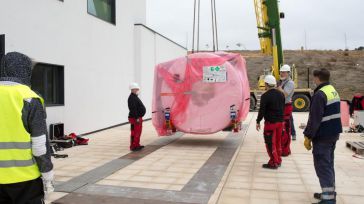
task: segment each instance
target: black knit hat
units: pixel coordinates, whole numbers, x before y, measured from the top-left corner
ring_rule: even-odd
[[[8,53],[2,58],[0,66],[0,77],[9,78],[15,78],[19,80],[26,85],[30,86],[31,82],[32,68],[32,63],[31,59],[27,56],[21,53],[15,52],[11,52],[9,53]]]

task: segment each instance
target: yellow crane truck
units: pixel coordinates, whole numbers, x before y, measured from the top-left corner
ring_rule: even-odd
[[[251,91],[251,102],[250,109],[253,110],[259,108],[260,102],[260,98],[263,93],[265,88],[264,79],[265,75],[272,74],[278,81],[280,77],[280,67],[284,64],[284,60],[281,37],[280,23],[280,19],[285,17],[284,13],[280,13],[279,9],[278,0],[254,0],[255,5],[256,19],[257,17],[258,35],[260,40],[260,44],[262,53],[273,56],[273,64],[270,70],[264,70],[264,75],[260,75],[257,89]],[[295,83],[296,87],[294,95],[292,100],[294,111],[301,112],[307,111],[310,106],[312,91],[311,89],[298,89],[297,86],[298,82],[298,78],[295,66],[293,64],[292,69],[291,76]]]

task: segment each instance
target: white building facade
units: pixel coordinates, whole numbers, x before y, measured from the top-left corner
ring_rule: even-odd
[[[47,110],[48,124],[59,123],[65,123],[65,133],[75,132],[79,134],[83,134],[118,125],[127,122],[128,113],[127,100],[130,93],[128,85],[135,81],[141,84],[142,88],[141,97],[147,108],[146,118],[151,118],[151,108],[154,68],[156,64],[186,55],[186,49],[145,26],[146,22],[146,0],[14,0],[1,0],[0,5],[0,34],[5,34],[5,52],[17,51],[24,53],[39,63],[37,78],[34,87],[41,89],[40,93],[48,100]]]

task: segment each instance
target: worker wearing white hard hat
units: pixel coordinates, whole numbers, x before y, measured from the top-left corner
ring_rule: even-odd
[[[291,67],[288,65],[287,64],[283,65],[280,69],[280,72],[291,72]]]
[[[286,64],[281,67],[280,72],[280,80],[278,84],[278,88],[285,96],[285,101],[284,118],[285,122],[284,127],[284,133],[282,139],[282,156],[287,156],[291,154],[290,146],[291,142],[291,140],[296,140],[296,136],[292,134],[294,126],[293,125],[293,119],[292,115],[293,109],[292,102],[292,98],[294,94],[295,85],[293,80],[292,80],[290,76],[291,72],[291,67]]]
[[[264,134],[263,132],[267,152],[270,158],[269,162],[262,165],[263,168],[272,169],[276,169],[281,166],[282,161],[281,156],[281,137],[283,129],[283,115],[285,100],[284,96],[281,91],[280,91],[275,88],[277,84],[275,77],[271,75],[267,75],[264,79],[267,91],[261,96],[261,100],[260,107],[257,119],[256,129],[259,131],[261,127],[260,123],[264,117],[265,122],[264,125]]]
[[[264,80],[267,85],[270,86],[276,86],[277,84],[277,82],[274,76],[270,75],[267,75]]]
[[[291,71],[291,67],[288,65],[283,65],[280,70],[281,74],[281,78],[283,81],[284,77],[285,79],[289,77]],[[293,120],[293,115],[291,118],[291,130],[292,140],[296,140],[296,133]],[[291,101],[294,94],[294,91],[291,91],[290,97],[287,97],[286,102],[290,101],[290,99]],[[294,83],[289,86],[294,87]],[[288,87],[287,88],[288,90]]]
[[[130,88],[131,93],[128,99],[129,116],[128,119],[131,125],[131,131],[130,150],[133,151],[138,151],[142,150],[145,146],[140,145],[140,139],[142,131],[142,128],[143,118],[146,112],[146,109],[144,105],[138,96],[140,88],[138,84],[134,82],[129,85],[129,90]]]
[[[139,84],[134,82],[130,84],[129,87],[130,90],[140,90],[140,86],[138,85]]]
[[[283,80],[288,79],[290,75],[291,69],[292,68],[288,65],[286,64],[282,66],[280,70],[281,78]],[[287,85],[289,86],[285,86],[287,93],[289,92],[291,94],[286,94],[289,96],[286,99],[286,103],[292,101],[292,98],[294,94],[294,83],[291,79],[290,84]],[[293,116],[291,119],[291,130],[292,140],[296,140],[296,133],[293,121]],[[292,90],[293,88],[293,92]]]

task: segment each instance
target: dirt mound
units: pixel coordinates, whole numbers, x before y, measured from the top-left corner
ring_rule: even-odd
[[[313,69],[324,68],[330,70],[332,78],[332,84],[336,87],[340,94],[342,99],[351,100],[354,93],[360,92],[364,93],[364,51],[351,51],[347,52],[341,51],[285,51],[285,62],[291,65],[295,64],[298,71],[299,81],[299,88],[308,88],[306,87],[314,88],[312,80],[312,75],[310,75],[310,81],[308,81],[308,73],[312,73]],[[251,88],[255,88],[257,85],[258,76],[264,73],[264,68],[269,70],[272,63],[272,57],[265,56],[258,51],[243,51],[239,53],[246,58],[249,77]]]

